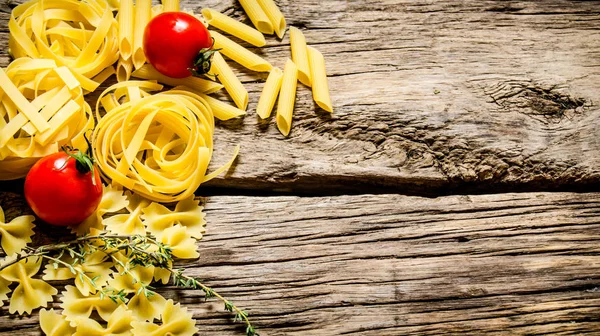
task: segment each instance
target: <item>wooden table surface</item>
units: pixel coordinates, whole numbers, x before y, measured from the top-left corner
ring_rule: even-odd
[[[249,114],[241,120],[218,123],[214,166],[226,161],[236,143],[243,146],[235,168],[199,189],[205,203],[208,223],[206,237],[199,242],[200,259],[183,264],[190,274],[198,277],[247,310],[263,335],[397,335],[494,334],[567,335],[600,334],[600,192],[600,80],[600,1],[295,0],[278,0],[289,25],[302,28],[309,45],[315,45],[325,56],[335,114],[329,115],[315,108],[309,88],[300,85],[290,138],[284,138],[276,129],[274,120],[262,121],[253,113],[266,76],[235,67],[250,92]],[[191,308],[203,335],[241,335],[217,302],[203,302],[201,292],[166,287],[159,291]],[[40,335],[37,313],[30,317],[9,316],[6,305],[0,309],[0,335]],[[257,51],[280,68],[290,55],[288,35],[281,41],[269,36],[267,46]],[[208,6],[247,22],[239,3],[229,0],[209,0],[201,2],[189,1],[182,6],[196,10]],[[7,66],[7,20],[15,1],[0,6],[0,66]],[[0,206],[21,204],[10,191],[20,193],[19,182],[3,185]]]

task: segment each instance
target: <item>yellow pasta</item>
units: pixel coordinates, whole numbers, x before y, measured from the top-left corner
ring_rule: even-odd
[[[283,38],[285,33],[286,23],[285,19],[283,15],[273,0],[256,0],[272,24],[273,27],[276,34],[279,38]]]
[[[212,26],[239,38],[255,46],[260,47],[264,46],[266,43],[265,39],[262,33],[232,18],[210,8],[204,8],[201,12],[209,25]]]
[[[17,282],[18,286],[13,291],[10,299],[9,312],[12,314],[16,312],[20,314],[25,313],[31,314],[31,310],[44,306],[49,302],[53,301],[52,295],[57,295],[57,290],[42,280],[32,278],[40,269],[42,261],[42,257],[31,257],[22,260],[3,269],[0,273],[5,280],[12,282]]]
[[[272,67],[270,63],[259,56],[238,44],[226,37],[215,31],[211,31],[211,35],[214,39],[214,49],[220,50],[221,53],[237,63],[251,70],[261,72],[270,71]]]
[[[216,75],[218,79],[223,85],[235,103],[240,109],[244,110],[247,108],[248,100],[248,92],[240,81],[220,54],[220,52],[215,52],[213,56],[210,72]]]
[[[32,0],[13,8],[9,22],[9,50],[14,58],[26,57],[53,59],[58,66],[66,66],[71,69],[85,91],[93,91],[99,84],[91,79],[118,60],[118,27],[111,10],[111,6],[104,0],[90,1],[83,2],[74,0],[48,1]]]
[[[240,117],[245,115],[246,113],[245,111],[234,106],[217,99],[209,96],[205,94],[199,93],[198,95],[204,99],[208,104],[211,108],[215,117],[220,120],[227,120]]]
[[[65,317],[59,313],[55,313],[54,309],[47,310],[42,308],[39,313],[40,326],[45,336],[60,336],[71,335],[75,332],[75,328],[70,326],[69,322],[65,320]]]
[[[273,34],[274,30],[273,25],[268,17],[256,0],[239,0],[240,3],[248,16],[257,30],[265,34]]]
[[[214,130],[214,117],[209,106],[201,97],[186,91],[172,90],[168,92],[151,95],[143,94],[139,100],[129,100],[107,112],[98,123],[92,137],[95,158],[103,175],[115,183],[135,192],[148,199],[159,202],[169,202],[178,201],[190,197],[203,181],[213,177],[214,173],[205,176],[212,154],[212,138]],[[118,89],[133,86],[139,86],[137,82],[124,82],[116,84],[105,91],[100,98],[113,90],[116,94]],[[216,171],[220,172],[230,167],[231,162]]]
[[[28,57],[23,57],[14,61],[4,70],[0,69],[0,180],[14,179],[24,177],[30,168],[39,158],[59,151],[61,146],[68,145],[84,150],[88,147],[83,136],[85,131],[95,126],[89,105],[83,100],[83,90],[75,76],[69,69],[63,66],[56,67],[56,61],[48,59],[32,59]]]
[[[176,12],[180,11],[180,5],[179,0],[162,0],[163,10],[165,12]]]
[[[193,336],[198,332],[198,328],[195,327],[195,321],[192,316],[192,312],[188,312],[186,308],[180,306],[180,304],[174,304],[173,300],[169,299],[165,304],[164,310],[161,313],[161,322],[160,326],[152,322],[132,321],[132,332],[133,336],[159,336],[166,335]]]
[[[264,86],[257,105],[257,113],[262,119],[266,119],[270,116],[281,87],[283,75],[282,71],[278,68],[273,68],[270,73],[268,77]]]
[[[96,321],[88,318],[86,319],[78,319],[76,325],[76,333],[72,336],[86,336],[95,335],[99,336],[126,335],[130,335],[131,324],[134,320],[133,313],[121,304],[110,316],[107,321],[107,326],[104,327]]]
[[[310,68],[312,80],[312,88],[313,98],[319,107],[329,112],[333,111],[328,85],[325,66],[324,58],[319,51],[312,47],[307,47]]]
[[[311,76],[308,58],[306,40],[302,32],[298,28],[294,27],[290,27],[290,43],[291,49],[292,59],[298,68],[298,77],[301,82],[306,85],[310,87],[311,85]]]
[[[176,224],[183,225],[190,236],[197,239],[201,239],[205,231],[206,222],[204,218],[203,207],[199,206],[199,202],[192,197],[190,198],[177,202],[174,212],[163,205],[153,202],[142,210],[144,222],[149,232],[157,237],[161,237],[165,229],[172,227]]]
[[[120,82],[128,81],[130,78],[132,74],[133,67],[132,58],[126,59],[120,58],[117,64],[116,73],[117,80]]]
[[[296,66],[292,60],[288,59],[284,67],[282,83],[278,101],[277,116],[276,115],[277,123],[277,127],[284,136],[288,136],[291,128],[292,116],[295,102],[298,72]]]
[[[26,245],[32,241],[31,237],[34,233],[33,229],[36,225],[32,224],[36,217],[28,215],[16,217],[6,224],[3,210],[0,206],[0,238],[1,236],[0,245],[5,253],[10,256],[22,250]]]
[[[163,84],[175,87],[178,86],[185,86],[202,93],[208,94],[216,92],[223,88],[223,85],[218,83],[193,76],[182,78],[174,78],[168,77],[160,73],[150,64],[146,64],[132,73],[132,76],[137,78],[149,80],[155,80]]]
[[[146,63],[146,59],[143,48],[143,40],[144,30],[151,17],[151,0],[136,0],[135,9],[135,24],[133,38],[133,46],[132,61],[135,69],[138,69]]]
[[[152,5],[151,14],[152,18],[159,14],[161,14],[164,10],[163,5],[161,4],[153,6]]]
[[[118,34],[119,42],[119,51],[121,58],[127,60],[131,58],[133,46],[133,37],[134,15],[134,9],[133,0],[120,0],[119,6],[118,19],[118,24],[119,30]]]

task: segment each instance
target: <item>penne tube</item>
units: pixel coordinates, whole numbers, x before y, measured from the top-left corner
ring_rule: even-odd
[[[155,80],[163,84],[175,87],[176,86],[186,86],[198,92],[202,92],[208,94],[216,92],[223,88],[223,85],[212,81],[192,76],[181,78],[172,78],[164,75],[159,72],[150,64],[145,64],[139,69],[135,70],[132,74],[133,77],[149,80]]]
[[[257,113],[261,119],[265,119],[269,117],[273,108],[281,87],[283,75],[283,72],[278,68],[273,68],[270,73],[268,77],[264,86],[257,105]]]
[[[176,12],[180,11],[180,5],[179,0],[162,0],[163,10],[165,12]]]
[[[220,50],[221,53],[237,63],[251,70],[261,72],[266,72],[272,70],[272,65],[268,62],[259,56],[238,44],[226,37],[215,31],[209,32],[215,41],[213,49]]]
[[[120,58],[117,64],[116,71],[117,82],[122,82],[127,81],[131,78],[132,70],[133,66],[131,58],[127,59]]]
[[[290,132],[293,112],[295,103],[298,74],[297,68],[291,59],[288,59],[284,68],[282,82],[279,96],[276,119],[277,121],[277,126],[279,130],[284,136],[288,136]]]
[[[131,57],[133,46],[133,31],[134,21],[133,13],[134,9],[133,4],[133,0],[121,0],[119,4],[118,20],[118,24],[119,50],[120,54],[123,59],[128,59]]]
[[[156,5],[152,6],[151,11],[151,17],[153,18],[159,14],[161,14],[164,10],[163,6],[161,3],[160,5]]]
[[[273,34],[274,32],[273,24],[271,22],[269,18],[258,3],[257,0],[239,0],[240,3],[248,16],[257,30],[265,34]]]
[[[246,112],[230,104],[217,99],[212,97],[205,94],[199,93],[198,95],[206,100],[206,101],[211,108],[214,115],[217,119],[222,120],[228,120],[234,118],[240,117],[246,114]]]
[[[290,27],[290,42],[292,58],[293,62],[297,65],[298,69],[298,78],[304,85],[311,86],[311,77],[308,58],[306,40],[303,34],[300,30],[295,27]]]
[[[146,59],[143,48],[143,40],[144,30],[151,17],[151,0],[136,0],[135,9],[135,24],[133,38],[133,52],[132,56],[135,69],[139,69],[146,61]]]
[[[201,12],[204,17],[207,21],[209,25],[228,33],[241,39],[255,46],[260,47],[264,46],[266,43],[265,39],[262,33],[257,30],[221,13],[209,8],[204,8]]]
[[[324,57],[322,55],[319,51],[312,47],[307,47],[310,68],[312,80],[312,88],[313,98],[317,105],[326,111],[331,112],[333,111],[328,85],[325,67]]]
[[[258,4],[259,4],[263,11],[269,19],[277,36],[281,39],[285,33],[286,23],[285,19],[283,15],[273,0],[257,0]]]
[[[215,52],[213,56],[211,70],[210,72],[218,76],[218,79],[223,85],[237,106],[242,110],[246,110],[248,102],[248,93],[242,84],[225,61],[219,52]]]

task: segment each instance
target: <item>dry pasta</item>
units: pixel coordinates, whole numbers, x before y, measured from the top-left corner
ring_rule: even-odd
[[[87,1],[83,2],[74,0],[49,1],[33,0],[15,7],[12,11],[9,22],[9,50],[14,58],[26,57],[52,59],[60,66],[68,66],[86,91],[94,91],[99,84],[91,79],[118,60],[118,27],[108,3],[104,0]]]
[[[280,90],[282,81],[283,75],[282,71],[278,68],[273,68],[270,73],[268,77],[264,86],[257,105],[257,114],[263,119],[267,119],[270,115]]]
[[[4,70],[0,69],[0,180],[24,177],[29,169],[39,158],[58,151],[62,145],[69,145],[82,150],[87,150],[87,144],[84,138],[84,132],[94,126],[94,122],[89,105],[84,101],[82,88],[72,72],[64,66],[57,68],[54,60],[23,57],[14,61]]]
[[[207,94],[213,93],[223,88],[221,84],[211,81],[193,76],[182,78],[172,78],[164,75],[159,72],[150,64],[146,64],[133,72],[132,76],[137,78],[149,80],[155,80],[163,84],[175,87],[178,86],[186,86],[198,92],[201,92]]]
[[[301,82],[306,85],[310,87],[311,85],[311,76],[308,58],[306,40],[303,34],[299,29],[294,27],[290,27],[290,43],[291,49],[292,59],[298,68],[298,77]]]
[[[165,12],[176,12],[180,11],[180,5],[179,0],[162,0],[163,10]]]
[[[223,85],[235,103],[240,109],[244,110],[247,108],[248,100],[248,93],[247,91],[228,65],[219,52],[215,52],[213,56],[211,67],[211,73],[215,74],[219,80]]]
[[[209,8],[204,8],[201,12],[209,25],[239,38],[255,46],[260,47],[264,46],[266,43],[265,39],[262,33],[228,16]]]
[[[121,59],[128,60],[131,58],[133,46],[133,38],[134,16],[134,7],[133,0],[120,0],[119,6],[118,19],[118,23],[119,31],[118,35],[119,41],[119,51]]]
[[[277,127],[284,136],[288,136],[291,128],[292,117],[295,101],[298,73],[296,65],[294,64],[292,60],[288,59],[285,65],[283,73],[283,77],[279,96],[277,112]]]
[[[270,71],[272,67],[270,63],[259,56],[238,44],[226,37],[215,31],[211,31],[211,36],[215,39],[214,48],[219,49],[221,53],[237,63],[251,70],[261,72]]]
[[[286,23],[285,19],[283,15],[273,0],[256,0],[266,15],[269,19],[273,27],[276,34],[279,38],[283,38],[285,33]]]
[[[141,99],[127,101],[113,108],[100,119],[92,137],[95,158],[104,177],[150,200],[161,202],[171,202],[185,199],[192,195],[202,182],[206,181],[229,168],[233,160],[207,176],[206,171],[212,155],[212,138],[214,130],[214,117],[208,104],[200,97],[188,91],[172,90],[154,95],[143,95]],[[121,89],[140,85],[135,82],[123,82],[110,87],[101,95],[100,99],[108,93],[116,94]],[[129,95],[130,90],[126,90],[125,96]]]
[[[312,80],[312,88],[313,98],[319,107],[329,112],[333,111],[328,85],[325,66],[324,58],[319,51],[312,47],[307,47],[310,68]]]
[[[180,306],[180,304],[174,304],[173,300],[169,299],[166,303],[164,309],[161,313],[161,322],[160,326],[152,322],[148,322],[132,321],[132,332],[134,336],[151,336],[166,335],[170,334],[182,336],[190,336],[194,335],[198,332],[198,328],[195,327],[195,322],[192,317],[192,313],[188,312],[186,308]]]
[[[258,3],[257,0],[239,0],[240,3],[248,16],[257,30],[265,34],[273,34],[274,32],[273,24],[271,22],[269,18]]]
[[[137,0],[135,6],[135,23],[133,39],[133,46],[132,61],[135,69],[139,69],[146,61],[146,59],[143,48],[143,40],[144,30],[151,17],[151,0]]]
[[[32,241],[31,237],[34,233],[33,229],[36,225],[32,224],[36,217],[30,215],[20,216],[13,219],[10,222],[6,223],[3,209],[0,206],[0,238],[1,236],[0,244],[4,252],[9,256],[21,251],[26,245]]]
[[[126,59],[120,58],[117,64],[116,73],[117,80],[120,82],[127,81],[130,79],[132,73],[133,67],[132,58]]]

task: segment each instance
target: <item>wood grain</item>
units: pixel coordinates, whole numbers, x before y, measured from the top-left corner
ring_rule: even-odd
[[[600,145],[596,131],[600,114],[598,106],[600,87],[600,1],[448,1],[380,0],[358,1],[330,0],[279,0],[278,4],[290,24],[302,29],[309,44],[319,49],[325,56],[335,113],[331,116],[319,110],[312,101],[309,87],[299,86],[291,137],[285,138],[276,130],[274,120],[260,121],[254,111],[266,75],[251,72],[232,64],[250,92],[249,114],[242,120],[221,123],[216,136],[215,166],[227,160],[236,144],[243,144],[235,170],[205,186],[318,194],[335,194],[341,192],[384,191],[425,194],[437,194],[521,190],[546,190],[558,188],[596,190],[600,183]],[[290,55],[288,35],[281,41],[269,36],[266,47],[254,50],[280,68]],[[211,7],[249,23],[239,3],[229,0],[210,0],[205,2],[183,1],[182,7],[197,10],[202,6]],[[17,0],[0,6],[0,65],[6,66],[9,60],[6,46],[8,13]]]
[[[435,199],[394,195],[364,195],[329,197],[270,197],[218,196],[205,199],[209,233],[199,244],[201,258],[183,265],[189,274],[199,277],[239,305],[246,308],[264,335],[338,335],[351,333],[382,335],[513,334],[537,334],[571,335],[597,332],[600,328],[600,220],[600,194],[550,193],[512,194],[444,197]],[[219,335],[240,335],[223,315],[221,305],[213,302],[204,303],[200,292],[167,288],[160,291],[165,295],[177,299],[193,310],[202,334]],[[23,335],[38,335],[37,316],[16,319],[7,315],[6,305],[0,311],[0,335],[12,335],[16,329]]]

